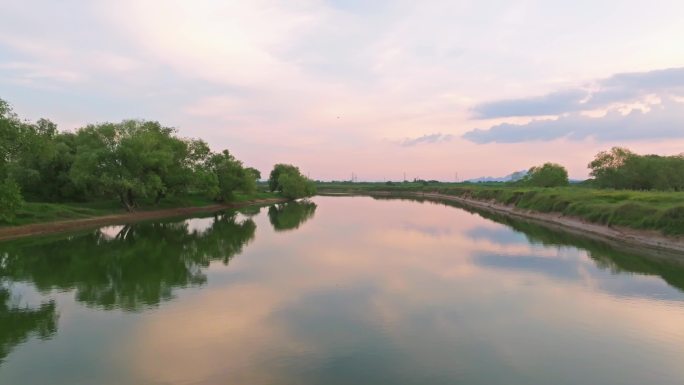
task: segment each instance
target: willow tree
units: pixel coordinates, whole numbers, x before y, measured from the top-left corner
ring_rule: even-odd
[[[126,209],[133,210],[141,198],[151,198],[157,201],[170,192],[181,190],[192,177],[191,162],[186,161],[190,153],[188,143],[174,136],[175,130],[161,125],[157,122],[129,120],[119,123],[107,123],[87,126],[76,133],[76,155],[71,171],[71,176],[76,183],[86,189],[91,196],[116,197]]]

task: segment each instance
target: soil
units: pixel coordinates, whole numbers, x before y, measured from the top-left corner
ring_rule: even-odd
[[[570,232],[603,240],[627,244],[646,249],[674,252],[684,258],[684,238],[666,236],[656,231],[643,230],[603,225],[589,222],[576,217],[565,216],[557,213],[542,213],[528,210],[524,210],[511,206],[504,205],[493,201],[484,201],[434,193],[409,193],[408,195],[423,198],[454,201],[464,205],[499,213],[527,219],[543,223],[548,226],[558,227]],[[393,195],[391,194],[378,194],[382,195]]]
[[[260,205],[284,202],[285,199],[274,198],[267,199],[247,201],[234,204],[221,204],[197,207],[189,207],[147,211],[132,212],[128,213],[62,221],[40,223],[10,227],[0,228],[0,241],[30,236],[57,233],[84,229],[108,225],[136,222],[155,219],[186,216],[198,213],[216,212],[222,210],[243,207],[253,205]]]

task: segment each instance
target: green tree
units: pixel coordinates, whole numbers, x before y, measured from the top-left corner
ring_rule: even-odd
[[[292,165],[286,164],[276,164],[272,170],[269,176],[268,183],[270,191],[282,191],[282,186],[280,182],[280,178],[281,174],[287,173],[294,174],[301,174],[300,170],[296,167]]]
[[[253,175],[253,178],[257,181],[261,180],[261,172],[257,169],[252,167],[248,167],[247,170],[249,172]]]
[[[12,162],[18,151],[20,134],[20,125],[21,123],[16,115],[12,110],[10,105],[5,101],[0,98],[0,177],[3,179],[7,177],[8,165]]]
[[[58,133],[56,124],[46,119],[41,119],[35,123],[24,122],[19,141],[19,151],[16,155],[9,171],[13,179],[18,182],[24,195],[29,199],[45,201],[56,201],[66,199],[78,199],[83,197],[75,187],[69,175],[70,169],[73,163],[75,151],[74,135],[70,133]]]
[[[588,166],[592,170],[589,174],[595,178],[595,183],[600,187],[625,188],[625,178],[623,166],[636,155],[626,148],[618,147],[614,147],[609,151],[605,151],[599,152]]]
[[[522,183],[530,186],[541,187],[552,187],[567,186],[569,183],[567,170],[563,166],[552,163],[546,163],[543,165],[530,168],[529,172],[523,179]]]
[[[313,196],[316,192],[315,184],[310,180],[299,173],[291,172],[285,172],[280,175],[278,181],[281,188],[281,193],[286,197],[292,199]]]
[[[606,188],[644,190],[667,190],[680,191],[684,190],[684,155],[666,156],[652,155],[638,155],[625,148],[615,147],[608,151],[603,151],[597,154],[595,158],[588,166],[591,170],[591,174],[594,178],[594,184],[599,187]]]
[[[234,199],[235,192],[243,192],[248,194],[253,193],[256,189],[256,181],[253,174],[244,167],[241,161],[235,159],[229,151],[225,150],[221,153],[212,155],[210,162],[210,168],[215,173],[218,184],[218,195],[217,199],[224,201],[229,201]]]
[[[20,142],[22,125],[17,116],[13,112],[8,103],[0,98],[0,222],[10,222],[14,219],[17,209],[21,206],[23,199],[19,185],[11,178],[10,171],[12,165],[20,151]]]
[[[23,205],[23,201],[20,189],[18,185],[13,180],[9,178],[0,183],[0,222],[11,223],[15,218],[16,211]]]
[[[113,196],[118,198],[124,207],[130,210],[136,207],[139,198],[153,198],[157,201],[167,194],[185,191],[191,180],[193,161],[202,162],[190,158],[191,151],[187,142],[177,138],[173,135],[175,131],[171,128],[163,127],[157,122],[128,120],[121,123],[107,123],[96,125],[90,125],[78,131],[76,135],[76,155],[70,174],[75,183],[86,190],[90,196]]]
[[[268,182],[270,190],[279,192],[286,197],[293,199],[315,195],[316,191],[315,184],[309,179],[302,175],[298,167],[287,164],[276,164],[270,174]]]

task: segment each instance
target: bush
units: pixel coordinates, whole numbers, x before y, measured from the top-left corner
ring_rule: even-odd
[[[529,172],[522,180],[522,184],[538,187],[554,187],[567,186],[569,182],[567,170],[563,166],[552,163],[545,163],[544,165],[530,168]]]
[[[684,234],[684,206],[677,206],[667,210],[661,215],[659,223],[664,233],[674,235],[679,235]]]
[[[314,183],[310,180],[302,175],[298,172],[282,172],[278,179],[278,184],[281,190],[282,195],[288,198],[293,199],[312,196],[316,193],[316,189]]]

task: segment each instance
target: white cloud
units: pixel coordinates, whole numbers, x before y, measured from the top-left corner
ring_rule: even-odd
[[[441,156],[454,163],[466,151],[472,157],[479,147],[457,138],[441,146],[395,146],[410,137],[427,142],[433,133],[458,136],[480,124],[469,117],[470,107],[484,101],[520,98],[578,88],[612,74],[681,66],[684,61],[684,28],[679,17],[684,11],[684,2],[663,0],[658,7],[644,7],[642,1],[626,0],[616,7],[612,3],[549,1],[486,2],[437,0],[418,2],[405,0],[343,3],[318,0],[194,1],[127,0],[107,2],[27,0],[0,4],[0,55],[3,63],[24,63],[25,68],[0,68],[1,97],[15,103],[18,110],[29,112],[27,118],[54,117],[60,122],[84,121],[144,117],[179,127],[185,136],[207,136],[214,148],[226,148],[249,159],[263,156],[258,145],[279,150],[278,156],[308,152],[313,145],[329,149],[319,157],[334,156],[329,162],[304,156],[308,167],[349,167],[339,160],[354,162],[363,157],[345,157],[343,152],[378,147],[378,158],[397,163],[406,160],[406,153],[432,160],[429,147],[450,147]],[[494,120],[489,124],[526,122],[519,119]],[[30,87],[51,87],[50,94]]]

